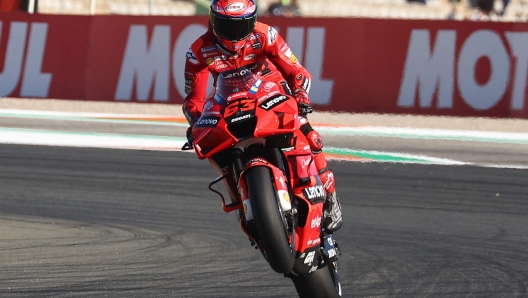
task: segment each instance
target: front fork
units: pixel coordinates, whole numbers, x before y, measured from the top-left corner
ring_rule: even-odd
[[[278,201],[279,206],[285,219],[286,232],[290,237],[290,244],[296,254],[298,274],[306,274],[337,260],[338,249],[329,233],[315,231],[316,235],[312,231],[299,227],[296,204],[303,204],[308,207],[307,213],[311,214],[310,210],[318,205],[325,196],[320,197],[316,189],[323,187],[317,175],[313,175],[314,169],[308,169],[312,166],[311,162],[307,163],[302,162],[303,155],[290,154],[286,153],[286,158],[297,164],[306,164],[306,168],[297,170],[306,170],[303,176],[308,175],[309,180],[298,179],[297,174],[293,173],[294,178],[285,176],[288,170],[283,162],[284,158],[279,149],[271,147],[267,159],[258,157],[248,158],[241,149],[233,149],[231,157],[231,169],[211,183],[209,188],[220,195],[223,201],[223,211],[230,212],[243,209],[244,216],[240,218],[241,227],[248,236],[252,244],[259,247],[257,230],[251,227],[251,223],[253,219],[253,215],[244,177],[244,171],[256,166],[267,167],[270,171]],[[211,188],[212,185],[224,179],[234,179],[234,184],[237,189],[232,186],[230,192],[236,194],[235,200],[231,204],[226,203],[220,193]],[[312,225],[316,222],[321,224],[321,217],[317,218],[309,215],[304,225]],[[303,201],[292,205],[292,199]],[[296,185],[295,189],[290,189],[290,183]],[[297,228],[302,234],[296,235]],[[321,238],[317,243],[312,239]],[[311,161],[310,158],[304,160]],[[293,198],[289,196],[295,194]],[[295,160],[301,158],[301,161]]]

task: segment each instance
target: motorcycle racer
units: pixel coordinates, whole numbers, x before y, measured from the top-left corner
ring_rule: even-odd
[[[333,172],[328,167],[327,160],[322,152],[323,144],[320,134],[312,128],[307,118],[307,114],[313,112],[308,95],[311,84],[311,77],[309,73],[299,62],[287,44],[274,28],[268,25],[257,21],[257,7],[254,0],[213,0],[210,7],[210,16],[209,29],[193,43],[186,54],[185,75],[185,89],[186,95],[182,109],[190,126],[187,132],[188,141],[192,144],[192,128],[201,115],[207,94],[207,83],[210,72],[213,77],[215,86],[219,73],[237,69],[243,66],[249,69],[258,76],[274,82],[286,93],[294,96],[298,102],[301,126],[301,131],[307,138],[314,156],[315,164],[327,194],[327,198],[324,204],[325,220],[324,225],[327,232],[332,233],[338,230],[342,224],[341,206],[335,190],[335,181]]]

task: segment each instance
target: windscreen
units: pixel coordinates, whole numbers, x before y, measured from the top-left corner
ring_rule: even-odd
[[[238,69],[229,71],[221,72],[218,77],[216,87],[216,94],[221,96],[222,98],[226,99],[232,94],[239,92],[248,92],[257,80],[254,74],[247,68],[243,67]]]

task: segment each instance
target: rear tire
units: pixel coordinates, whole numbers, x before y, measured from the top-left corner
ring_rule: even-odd
[[[286,273],[290,272],[294,264],[294,259],[285,229],[284,224],[283,216],[280,211],[274,186],[271,181],[270,171],[265,167],[259,166],[248,169],[245,175],[248,191],[253,213],[257,226],[260,239],[265,251],[266,258],[273,270],[279,273]]]
[[[304,276],[290,276],[293,282],[300,298],[341,298],[341,285],[339,284],[336,286],[340,289],[337,289],[333,279],[331,270],[333,270],[332,264],[327,266],[319,269],[314,272]]]

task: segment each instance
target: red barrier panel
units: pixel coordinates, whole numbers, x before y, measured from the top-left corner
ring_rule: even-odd
[[[116,16],[96,16],[93,21],[90,39],[91,43],[87,75],[87,87],[86,98],[90,100],[106,100],[169,103],[183,103],[183,88],[184,81],[183,74],[185,55],[192,42],[205,31],[208,19],[203,17],[153,17],[119,16],[116,21]],[[178,91],[176,85],[181,85]]]
[[[313,81],[310,97],[317,109],[332,111],[468,116],[509,117],[528,118],[527,96],[528,48],[528,24],[518,23],[364,19],[262,18],[258,20],[274,25],[283,36],[304,66],[312,73]],[[0,96],[168,103],[182,103],[184,94],[183,70],[186,52],[191,43],[206,30],[208,17],[86,16],[36,15],[0,12]]]
[[[25,13],[0,13],[0,70],[0,97],[6,96],[19,97],[46,97],[70,99],[83,99],[89,40],[88,35],[91,17],[81,16],[69,16],[59,15],[55,16],[37,15],[32,15]]]

